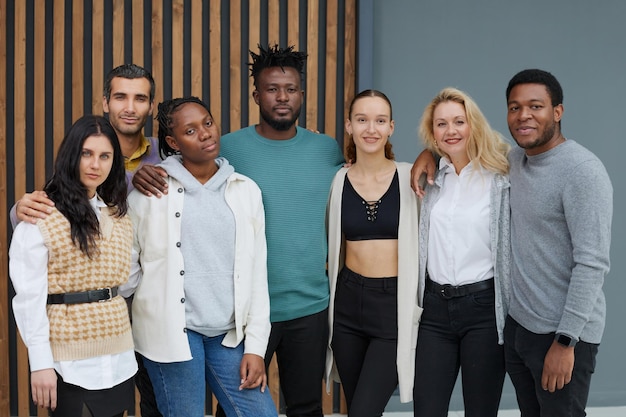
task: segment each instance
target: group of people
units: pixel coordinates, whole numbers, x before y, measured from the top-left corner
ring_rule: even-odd
[[[518,147],[513,149],[488,122],[468,93],[445,87],[425,108],[419,130],[426,149],[412,165],[395,161],[390,140],[395,127],[390,99],[378,90],[364,90],[351,101],[345,126],[348,136],[344,155],[333,138],[297,126],[304,94],[301,85],[306,55],[292,47],[260,46],[250,65],[260,123],[222,136],[206,103],[195,97],[174,98],[157,105],[158,138],[145,138],[141,132],[154,106],[154,82],[148,71],[131,63],[111,70],[105,83],[103,107],[110,117],[83,116],[70,128],[58,152],[53,175],[43,190],[24,195],[13,209],[16,225],[10,250],[10,274],[16,293],[13,304],[17,324],[30,354],[32,400],[55,416],[121,416],[132,404],[134,380],[140,392],[142,416],[204,416],[206,385],[218,398],[220,416],[276,416],[267,385],[266,369],[275,353],[287,416],[322,416],[322,380],[341,382],[350,416],[380,416],[397,386],[402,402],[413,401],[414,416],[447,417],[451,393],[461,369],[466,416],[496,416],[506,372],[513,382],[522,416],[583,416],[606,311],[601,284],[608,270],[613,187],[599,158],[561,133],[562,91],[556,78],[543,70],[524,70],[512,78],[506,91],[509,130]]]

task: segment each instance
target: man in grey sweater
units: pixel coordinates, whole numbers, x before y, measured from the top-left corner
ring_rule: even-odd
[[[601,161],[591,152],[572,140],[565,140],[560,127],[563,110],[561,86],[553,75],[541,70],[523,70],[512,78],[506,91],[508,110],[507,120],[510,132],[519,147],[511,151],[510,162],[512,245],[512,291],[509,313],[505,328],[505,347],[506,367],[514,386],[522,416],[584,416],[596,356],[605,325],[605,298],[601,287],[609,268],[613,189],[609,177]]]

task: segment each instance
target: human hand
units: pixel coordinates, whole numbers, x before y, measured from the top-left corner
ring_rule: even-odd
[[[40,370],[31,372],[31,383],[32,399],[34,404],[42,408],[49,408],[52,410],[56,410],[57,400],[57,378],[55,370],[50,368]]]
[[[566,347],[554,341],[547,353],[544,360],[544,364],[541,381],[542,389],[553,393],[557,389],[561,389],[571,381],[572,374],[575,360],[574,351],[574,347]]]
[[[254,354],[244,354],[240,367],[241,385],[239,386],[239,390],[248,389],[252,389],[261,386],[261,392],[264,392],[267,384],[267,379],[264,360],[262,357]]]
[[[33,224],[37,222],[37,220],[46,218],[52,211],[52,207],[54,207],[54,202],[48,198],[47,194],[43,191],[35,191],[31,193],[26,193],[16,204],[16,215],[19,221],[25,221]]]
[[[422,175],[426,173],[426,180],[431,186],[434,182],[434,175],[436,167],[434,157],[430,151],[426,149],[427,150],[422,151],[413,164],[411,171],[411,187],[418,196],[418,197],[422,198],[426,195],[424,189],[420,186],[419,181]]]
[[[151,196],[153,195],[160,199],[162,194],[167,194],[168,190],[167,189],[168,186],[165,178],[167,178],[167,173],[163,168],[147,164],[141,167],[133,176],[132,183],[135,188],[147,196]]]

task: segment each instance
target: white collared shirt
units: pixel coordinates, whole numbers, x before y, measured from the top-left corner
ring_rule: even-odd
[[[431,280],[441,284],[464,285],[482,281],[493,277],[493,264],[490,243],[489,217],[490,213],[490,187],[495,174],[485,169],[475,169],[472,161],[457,175],[453,164],[446,158],[441,158],[439,170],[446,170],[442,179],[440,195],[431,212],[429,230],[427,268]]]
[[[37,225],[21,222],[15,228],[9,252],[10,258],[9,267],[11,278],[16,294],[13,300],[13,310],[20,334],[28,350],[31,372],[44,369],[54,368],[63,378],[64,382],[92,390],[110,388],[132,377],[138,371],[134,351],[130,350],[119,354],[105,355],[79,360],[54,362],[49,340],[49,322],[46,311],[48,287],[48,250],[45,245],[43,237]],[[100,220],[100,208],[107,206],[95,195],[89,202]]]

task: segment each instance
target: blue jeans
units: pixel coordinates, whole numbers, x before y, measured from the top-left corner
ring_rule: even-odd
[[[167,363],[160,363],[144,358],[144,364],[152,382],[159,410],[166,417],[205,417],[206,382],[228,416],[246,416],[253,417],[266,416],[277,417],[277,412],[268,389],[261,393],[260,388],[239,390],[240,380],[240,366],[244,351],[243,342],[235,348],[229,348],[221,345],[224,335],[213,337],[207,337],[187,329],[187,334],[192,356],[190,361]]]
[[[536,334],[526,329],[509,316],[506,321],[505,328],[505,351],[506,369],[514,386],[522,417],[579,417],[586,416],[585,408],[587,402],[592,374],[595,368],[598,345],[579,341],[574,349],[575,359],[571,382],[561,389],[551,393],[541,388],[541,380],[545,356],[554,340],[555,334]]]
[[[462,388],[466,417],[480,417],[497,416],[505,375],[504,352],[503,346],[499,345],[495,317],[495,295],[493,289],[487,289],[459,297],[447,299],[439,293],[426,290],[424,297],[424,308],[421,318],[417,342],[414,393],[414,417],[447,417],[449,402],[460,368],[462,377]]]

